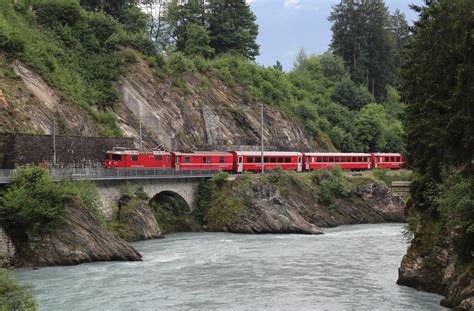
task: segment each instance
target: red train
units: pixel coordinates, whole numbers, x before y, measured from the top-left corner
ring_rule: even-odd
[[[260,171],[262,166],[262,159],[261,152],[247,151],[238,151],[226,152],[218,151],[185,153],[175,152],[148,151],[144,152],[119,148],[107,152],[103,165],[107,168],[158,168],[179,171],[208,170],[225,171],[239,173],[246,171]],[[402,155],[397,153],[327,153],[319,152],[311,153],[289,152],[278,152],[271,151],[263,153],[264,170],[280,169],[298,171],[308,171],[325,168],[330,169],[335,166],[348,170],[368,170],[374,168],[401,169],[404,165],[404,159]]]

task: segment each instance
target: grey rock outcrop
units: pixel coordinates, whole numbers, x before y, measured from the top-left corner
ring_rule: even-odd
[[[246,208],[244,212],[240,214],[240,221],[236,223],[231,223],[227,224],[227,229],[232,232],[245,233],[293,233],[316,234],[322,234],[322,231],[314,224],[307,221],[303,215],[304,203],[300,201],[297,197],[292,197],[288,199],[284,198],[280,193],[277,186],[257,183],[253,183],[251,190],[251,205]]]
[[[164,237],[154,215],[150,209],[144,201],[139,201],[134,207],[130,213],[128,217],[127,224],[131,234],[130,239],[132,241],[137,241],[160,238],[164,238]]]
[[[63,220],[55,227],[45,233],[31,234],[16,232],[15,246],[17,247],[17,255],[15,261],[15,266],[39,266],[72,265],[85,262],[100,261],[137,261],[141,260],[141,256],[130,244],[123,240],[112,235],[106,230],[99,223],[86,209],[75,202],[71,202],[65,207]]]
[[[12,263],[14,259],[16,252],[16,250],[10,237],[3,228],[3,227],[0,226],[0,267],[9,267]]]

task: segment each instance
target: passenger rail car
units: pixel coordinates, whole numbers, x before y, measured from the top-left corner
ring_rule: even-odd
[[[373,161],[374,163],[373,167],[379,168],[394,169],[399,169],[403,167],[404,163],[404,159],[402,155],[398,153],[374,153],[372,155],[374,159]]]
[[[204,152],[184,153],[177,152],[173,153],[174,157],[174,167],[176,171],[203,170],[209,170],[232,171],[233,169],[233,154],[229,152]]]
[[[298,152],[264,152],[264,170],[274,170],[278,168],[285,170],[292,170],[300,172],[303,168],[302,164],[303,154]],[[255,151],[233,151],[234,157],[234,172],[240,173],[244,171],[261,171],[262,167],[262,156],[261,152]]]
[[[358,170],[366,170],[371,168],[371,154],[367,153],[304,153],[304,169],[308,171],[316,169],[331,169],[335,166],[339,166],[341,169]]]

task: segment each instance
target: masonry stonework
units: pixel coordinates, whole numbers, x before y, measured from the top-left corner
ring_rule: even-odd
[[[132,186],[141,186],[151,199],[161,192],[171,192],[180,196],[185,200],[189,207],[190,211],[194,210],[196,202],[196,197],[200,181],[200,179],[167,179],[163,180],[135,180],[130,182]],[[126,184],[126,181],[109,181],[105,182],[96,182],[97,189],[99,194],[102,205],[102,210],[106,219],[111,221],[115,209],[121,196],[120,189],[122,185]]]
[[[72,136],[55,136],[56,156],[56,162],[59,166],[72,167],[87,167],[96,166],[100,164],[104,158],[105,152],[115,147],[121,147],[134,148],[134,140],[131,138],[108,138],[94,137]],[[0,168],[9,169],[28,164],[43,164],[47,165],[53,163],[54,145],[52,135],[16,134],[0,134]]]

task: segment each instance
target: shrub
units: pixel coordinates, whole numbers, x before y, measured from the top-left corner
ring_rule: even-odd
[[[20,170],[14,177],[13,182],[0,199],[0,219],[21,224],[33,233],[40,229],[47,228],[56,223],[61,219],[65,204],[72,196],[70,192],[58,183],[54,183],[44,169],[34,166]]]
[[[33,9],[37,18],[38,22],[43,25],[50,27],[62,25],[72,25],[78,21],[81,12],[79,2],[76,0],[34,0],[33,3]]]
[[[4,269],[0,269],[0,310],[38,310],[38,307],[29,287],[19,285],[17,281],[10,276],[8,271]]]
[[[436,206],[441,216],[441,222],[448,231],[457,233],[455,238],[456,248],[461,257],[468,261],[473,259],[474,255],[474,177],[467,178],[459,174],[451,174],[442,184],[438,186],[438,192],[434,200]]]
[[[316,170],[313,172],[312,179],[315,184],[318,185],[317,190],[317,197],[319,202],[327,206],[331,206],[334,202],[334,198],[347,197],[352,194],[353,190],[351,185],[343,175],[342,170],[338,166],[334,166],[331,171],[325,170]]]

